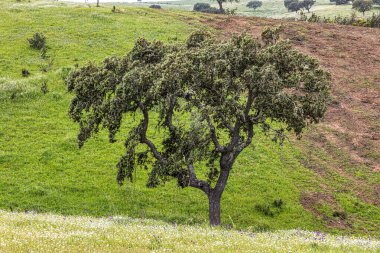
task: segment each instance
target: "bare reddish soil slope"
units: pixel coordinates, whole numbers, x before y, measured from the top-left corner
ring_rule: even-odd
[[[330,106],[323,123],[309,130],[303,141],[297,143],[304,148],[307,159],[302,161],[306,166],[315,171],[317,176],[327,180],[334,174],[344,178],[347,182],[341,188],[349,187],[357,197],[369,204],[379,206],[380,184],[379,180],[380,166],[380,29],[313,23],[255,18],[217,16],[205,18],[203,22],[220,31],[221,36],[228,36],[236,32],[247,32],[259,38],[263,29],[268,26],[276,26],[281,25],[285,28],[282,37],[284,39],[289,39],[296,48],[307,54],[318,58],[322,66],[332,74],[333,82],[333,101]],[[316,203],[324,199],[333,204],[332,192],[337,190],[331,185],[321,183],[321,190],[324,194],[312,193],[306,193],[301,198],[300,202],[308,210],[317,216],[321,216],[315,207]],[[325,153],[326,159],[321,159],[321,151]],[[330,224],[339,228],[345,224]]]

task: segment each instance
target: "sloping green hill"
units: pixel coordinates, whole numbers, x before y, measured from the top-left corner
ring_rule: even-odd
[[[19,2],[8,0],[1,3],[0,16],[2,23],[0,27],[0,181],[0,209],[20,211],[27,210],[65,214],[100,216],[123,215],[134,217],[145,217],[186,224],[203,223],[207,222],[207,199],[202,193],[192,189],[179,189],[173,182],[157,189],[145,189],[146,173],[138,173],[134,183],[119,188],[116,183],[116,165],[123,150],[123,140],[125,132],[119,134],[118,143],[108,144],[106,132],[102,132],[79,150],[76,141],[77,127],[69,119],[67,113],[71,97],[67,92],[62,78],[67,72],[67,68],[93,61],[98,62],[108,55],[124,55],[139,36],[171,42],[185,39],[190,32],[206,25],[201,21],[214,19],[214,16],[199,15],[187,12],[155,10],[144,8],[118,8],[119,12],[113,13],[110,6],[94,8],[43,1]],[[288,229],[297,228],[352,233],[370,233],[379,236],[380,207],[365,202],[348,190],[341,197],[339,204],[329,201],[315,203],[319,216],[305,208],[301,200],[314,194],[323,199],[323,184],[333,187],[342,186],[346,179],[335,174],[327,181],[302,163],[304,155],[296,142],[287,143],[282,149],[259,133],[254,144],[239,157],[222,200],[222,221],[224,225],[255,231],[274,229]],[[43,32],[47,38],[47,57],[42,58],[40,52],[30,48],[27,41],[35,32]],[[273,201],[281,198],[285,204],[279,208],[274,206]],[[22,69],[26,69],[32,74],[28,77],[21,77]],[[48,91],[45,95],[41,88],[46,84]],[[160,137],[159,131],[150,134]]]

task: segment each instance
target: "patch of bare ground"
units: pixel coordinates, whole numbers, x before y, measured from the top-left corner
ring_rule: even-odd
[[[380,182],[371,182],[356,175],[355,168],[364,168],[366,175],[374,175],[380,172],[380,29],[358,27],[329,24],[256,18],[216,16],[212,18],[203,19],[205,23],[219,31],[221,36],[230,36],[234,33],[247,32],[259,38],[264,27],[281,25],[285,28],[281,38],[290,40],[293,45],[302,52],[318,58],[322,66],[331,73],[333,81],[332,93],[333,99],[323,122],[304,135],[304,141],[297,144],[308,148],[303,148],[307,152],[316,153],[323,149],[330,158],[330,161],[320,161],[313,159],[304,163],[322,178],[330,174],[325,172],[328,168],[347,180],[346,187],[355,192],[357,196],[366,202],[375,205],[379,205]],[[302,200],[306,209],[314,213],[312,207],[316,202],[317,194]]]

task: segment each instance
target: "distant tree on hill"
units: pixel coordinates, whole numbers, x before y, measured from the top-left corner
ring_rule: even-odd
[[[161,6],[157,4],[153,4],[149,6],[149,8],[156,9],[161,9]]]
[[[200,12],[204,10],[210,9],[211,8],[210,4],[206,3],[196,3],[193,8],[194,11],[200,11]]]
[[[114,142],[116,135],[122,127],[128,131],[125,143],[126,154],[119,158],[117,180],[120,185],[127,179],[132,180],[138,166],[146,169],[149,175],[147,187],[155,187],[175,178],[179,187],[193,187],[205,193],[209,201],[209,219],[212,226],[220,225],[220,201],[235,162],[243,150],[251,145],[257,131],[262,131],[282,145],[289,130],[299,136],[307,125],[319,122],[325,113],[330,91],[330,75],[319,67],[318,61],[296,50],[286,41],[278,41],[278,36],[266,31],[262,34],[267,44],[261,44],[251,36],[245,35],[236,36],[224,42],[218,41],[205,32],[198,32],[191,35],[186,43],[171,45],[156,41],[150,42],[144,39],[139,39],[132,50],[123,58],[106,58],[100,67],[91,63],[72,72],[66,80],[68,90],[74,94],[69,111],[71,118],[80,125],[78,140],[80,147],[102,127],[108,129],[110,142]],[[155,137],[151,132],[160,130],[160,135]]]
[[[316,1],[314,0],[302,0],[304,1],[300,2],[302,8],[306,9],[309,13],[311,8],[315,3]]]
[[[259,1],[255,0],[257,1],[252,1],[248,2],[246,6],[249,8],[253,8],[255,10],[260,7],[262,6],[262,1]]]
[[[336,5],[342,5],[347,4],[351,1],[349,0],[330,0],[330,2],[335,2]]]
[[[284,6],[288,9],[290,4],[294,2],[298,2],[298,0],[284,0]]]
[[[284,0],[284,6],[289,10],[287,11],[295,12],[293,11],[297,12],[302,9],[306,9],[309,13],[311,8],[315,3],[315,0],[306,0],[302,1],[294,0]]]
[[[298,0],[284,0],[284,6],[289,10],[287,11],[293,12],[295,11],[296,12],[300,10],[301,9],[301,5]]]
[[[225,13],[225,11],[223,7],[223,3],[230,2],[230,3],[235,2],[239,2],[239,0],[215,0],[218,4],[219,5],[219,9],[220,13]]]
[[[203,12],[208,13],[212,13],[216,14],[220,13],[220,10],[214,7],[211,7],[210,4],[206,3],[196,3],[193,8],[193,11]]]
[[[373,1],[371,0],[355,0],[353,3],[352,8],[358,11],[363,13],[363,17],[365,14],[365,12],[371,10],[373,5]]]

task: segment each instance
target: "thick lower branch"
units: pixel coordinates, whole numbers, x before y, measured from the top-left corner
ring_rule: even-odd
[[[206,193],[208,195],[209,195],[211,188],[208,182],[201,180],[198,179],[195,173],[194,166],[192,165],[188,165],[189,179],[189,186],[199,189]]]

